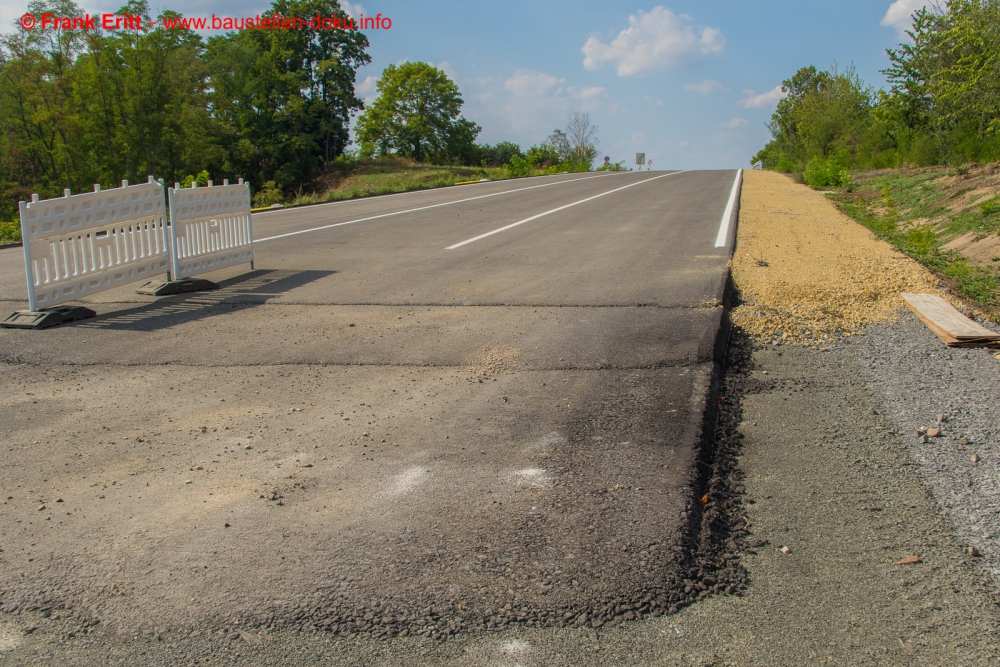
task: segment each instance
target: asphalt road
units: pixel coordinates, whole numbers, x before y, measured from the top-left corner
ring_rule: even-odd
[[[0,576],[2,611],[53,610],[126,634],[178,637],[225,628],[442,636],[509,625],[602,624],[618,618],[666,611],[684,597],[667,584],[684,580],[698,455],[730,247],[714,247],[734,171],[574,175],[473,185],[255,215],[256,272],[243,266],[208,276],[223,285],[220,291],[156,300],[119,288],[88,299],[99,317],[45,331],[0,330],[0,421],[3,430]],[[25,307],[20,248],[0,250],[0,301],[11,310]]]

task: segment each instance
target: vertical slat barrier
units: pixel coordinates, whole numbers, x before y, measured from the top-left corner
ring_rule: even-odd
[[[168,192],[170,211],[171,259],[174,279],[177,280],[242,263],[253,263],[252,231],[249,184],[240,179],[238,184],[230,185],[227,180],[222,186],[214,186],[210,180],[207,187],[197,187],[196,182],[189,188],[181,188],[178,183]]]
[[[170,259],[167,243],[163,185],[150,176],[148,183],[105,190],[96,185],[94,192],[72,195],[68,189],[62,198],[41,201],[33,194],[31,202],[20,202],[20,215],[30,311],[36,311],[121,285],[168,272]]]

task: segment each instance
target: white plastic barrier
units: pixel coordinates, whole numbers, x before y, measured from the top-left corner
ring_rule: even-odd
[[[177,184],[169,190],[173,279],[178,280],[202,273],[246,262],[253,264],[253,251],[249,185],[240,180],[238,184],[230,185],[226,180],[222,186],[214,186],[210,180],[207,187],[197,187],[196,183],[190,188],[182,188]]]
[[[93,192],[72,196],[67,188],[64,197],[41,201],[33,194],[31,202],[20,202],[20,214],[30,310],[34,311],[169,271],[170,261],[166,232],[163,185],[150,176],[148,183],[130,186],[123,180],[122,187],[103,191],[96,184]]]

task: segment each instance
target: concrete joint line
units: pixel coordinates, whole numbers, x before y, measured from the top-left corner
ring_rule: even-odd
[[[472,197],[399,211],[371,216],[357,219],[273,236],[255,240],[255,244],[302,234],[329,229],[341,226],[406,214],[457,204],[541,188],[579,182],[595,178],[602,178],[606,175],[600,175],[532,186]]]
[[[469,239],[453,245],[446,248],[446,250],[452,250],[504,231],[549,215],[620,191],[629,188],[663,178],[686,172],[687,170],[683,170],[647,179],[634,183],[603,193],[596,195],[541,213]]]

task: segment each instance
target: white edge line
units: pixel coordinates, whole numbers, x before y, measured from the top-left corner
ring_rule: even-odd
[[[307,233],[324,230],[346,225],[431,209],[461,203],[539,188],[578,182],[595,178],[604,178],[604,174],[582,178],[570,179],[553,183],[548,183],[467,198],[399,211],[361,218],[353,220],[277,235],[254,240],[255,244]]]
[[[739,169],[735,178],[731,193],[720,223],[720,227],[715,244],[715,248],[721,248],[726,246],[731,222],[732,215],[735,205],[741,179],[742,169]]]
[[[482,239],[543,217],[593,200],[632,187],[677,174],[684,173],[689,170],[682,170],[643,180],[571,203],[527,218],[455,244],[446,248],[446,250],[450,250],[455,249]]]

